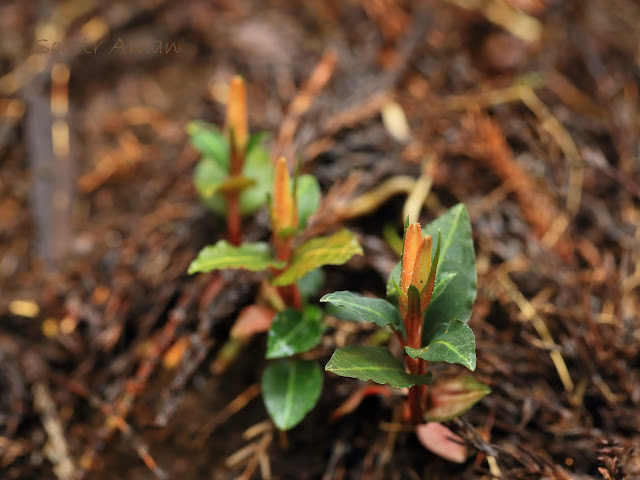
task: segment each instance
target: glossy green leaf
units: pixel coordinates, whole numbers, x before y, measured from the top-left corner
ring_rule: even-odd
[[[318,293],[324,284],[325,280],[325,275],[322,269],[318,268],[309,272],[299,280],[297,281],[298,289],[303,300],[303,302],[308,302],[310,297],[312,297]]]
[[[415,375],[405,372],[402,361],[392,355],[386,347],[377,347],[353,345],[342,349],[336,350],[325,367],[325,369],[341,376],[356,378],[364,381],[369,380],[382,384],[387,383],[396,388],[406,388],[416,385],[425,385],[431,383],[432,374],[422,375]]]
[[[453,378],[435,381],[430,387],[428,391],[428,407],[424,415],[425,420],[442,422],[450,420],[459,416],[464,413],[485,396],[492,391],[489,387],[477,381],[470,374]]]
[[[270,364],[265,370],[262,377],[262,396],[267,411],[277,427],[281,430],[287,430],[295,426],[303,420],[307,413],[314,408],[322,391],[323,377],[321,366],[315,361],[296,359],[287,359]]]
[[[373,323],[381,327],[389,325],[396,330],[401,332],[406,339],[406,334],[402,318],[397,308],[385,300],[381,299],[364,297],[364,296],[347,291],[338,291],[326,295],[321,298],[319,302],[328,302],[337,306],[343,307],[359,315],[365,321]]]
[[[296,198],[298,211],[299,229],[301,230],[305,228],[308,220],[311,215],[316,212],[319,207],[321,198],[321,191],[317,179],[312,175],[305,174],[299,176],[296,181]]]
[[[445,362],[455,364],[460,364],[472,371],[476,369],[475,338],[470,326],[458,319],[454,319],[449,322],[444,322],[432,325],[425,325],[424,337],[426,340],[426,346],[419,349],[415,349],[408,347],[404,347],[407,354],[413,358],[419,358],[433,362]]]
[[[203,157],[213,160],[226,174],[229,169],[230,159],[229,148],[226,140],[223,134],[215,125],[200,121],[195,121],[188,124],[186,130],[190,137],[191,143],[196,150],[198,150]]]
[[[470,318],[472,308],[476,295],[477,279],[475,253],[469,217],[465,204],[458,204],[450,209],[444,214],[423,228],[423,233],[436,236],[439,228],[442,236],[442,244],[438,269],[438,281],[447,274],[456,274],[448,283],[445,290],[434,300],[430,304],[426,313],[426,324],[433,321],[440,322],[453,318],[457,318],[465,322]]]
[[[302,312],[292,309],[286,309],[276,314],[270,329],[268,333],[266,357],[269,359],[286,357],[305,352],[313,348],[320,342],[324,329],[324,325],[322,322],[322,311],[316,306],[307,305]]]
[[[326,306],[325,312],[327,316],[331,316],[341,320],[346,321],[358,323],[363,323],[364,321],[362,317],[358,314],[354,312],[343,307],[336,306],[332,304]]]
[[[258,145],[248,152],[243,166],[242,175],[256,182],[253,186],[242,191],[240,195],[240,204],[241,214],[244,216],[254,213],[266,204],[268,195],[272,189],[274,168],[268,151]]]
[[[437,275],[437,279],[435,283],[433,292],[431,302],[434,302],[445,290],[449,284],[457,274],[454,272],[449,272],[441,275]]]
[[[363,251],[354,235],[348,229],[344,229],[330,236],[311,239],[294,250],[289,268],[273,280],[272,284],[276,286],[282,286],[291,284],[301,278],[310,271],[325,265],[340,265],[347,262],[354,255],[362,255]]]
[[[253,271],[262,271],[272,266],[278,268],[282,268],[285,262],[279,262],[274,259],[269,245],[265,243],[249,243],[238,246],[234,246],[224,240],[220,240],[215,245],[204,247],[199,253],[196,259],[191,262],[188,271],[189,274],[200,272],[208,272],[220,269],[243,269]]]
[[[398,291],[400,283],[401,269],[402,268],[401,261],[396,263],[396,264],[389,275],[386,286],[386,292],[387,300],[394,305],[398,305]]]

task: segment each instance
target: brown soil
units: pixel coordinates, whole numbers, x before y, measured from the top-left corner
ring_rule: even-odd
[[[504,479],[640,478],[640,304],[640,175],[638,131],[640,5],[632,0],[322,1],[185,0],[26,2],[9,0],[0,4],[0,474],[3,479],[137,479],[168,478],[479,479],[501,474]],[[187,276],[186,268],[200,248],[224,236],[224,222],[200,206],[191,180],[197,154],[188,144],[184,125],[195,118],[223,124],[222,88],[236,72],[248,81],[251,131],[269,130],[273,152],[303,159],[302,169],[317,176],[327,197],[313,227],[318,234],[345,224],[360,236],[366,255],[340,268],[330,267],[323,292],[346,289],[383,295],[386,276],[397,258],[381,239],[384,224],[400,227],[405,195],[424,170],[433,183],[420,218],[424,224],[458,201],[469,205],[478,257],[479,292],[470,323],[477,337],[478,378],[494,391],[450,427],[465,438],[471,450],[467,464],[453,465],[427,452],[397,420],[401,397],[368,397],[355,412],[333,423],[326,419],[360,384],[327,374],[321,400],[306,420],[284,437],[271,430],[256,384],[264,367],[264,336],[255,337],[225,373],[214,376],[210,368],[239,309],[252,302],[258,285],[254,275],[222,275],[223,290],[216,296],[208,289],[216,275]],[[337,342],[365,340],[372,330],[334,322],[314,357],[326,362]],[[410,127],[409,136],[398,141],[382,120],[391,100],[402,106]],[[358,198],[399,175],[406,177],[397,193],[356,209]],[[265,238],[268,218],[262,212],[243,224],[248,239]],[[180,339],[187,346],[175,368],[163,367],[166,350]],[[251,444],[243,461],[236,452]],[[437,373],[461,372],[452,366]]]

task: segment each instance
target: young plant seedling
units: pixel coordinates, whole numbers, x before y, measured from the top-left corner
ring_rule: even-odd
[[[241,244],[241,216],[250,215],[263,206],[272,182],[273,171],[269,153],[260,143],[266,138],[266,133],[259,133],[249,136],[248,129],[247,104],[245,84],[241,77],[235,76],[231,82],[229,100],[227,104],[225,128],[222,132],[213,125],[198,121],[191,123],[186,127],[192,144],[202,156],[195,169],[194,180],[196,188],[204,205],[220,215],[226,215],[229,242],[234,245]]]
[[[336,350],[324,369],[340,375],[408,389],[408,410],[411,421],[417,425],[426,421],[445,421],[461,415],[489,392],[488,388],[467,375],[433,382],[433,374],[427,369],[427,362],[445,362],[462,365],[472,371],[476,369],[475,340],[473,333],[467,324],[476,294],[476,276],[475,255],[468,213],[464,205],[459,204],[425,227],[423,231],[418,223],[405,223],[402,258],[391,273],[387,285],[387,300],[366,297],[347,291],[335,292],[324,296],[320,301],[344,308],[381,327],[391,327],[404,350],[403,360],[397,359],[387,348],[355,345]]]
[[[302,241],[302,234],[309,218],[318,208],[320,201],[320,189],[316,179],[310,175],[297,176],[292,182],[285,158],[280,158],[275,165],[270,213],[272,229],[271,243],[257,242],[234,246],[224,240],[203,249],[189,267],[189,273],[204,272],[220,269],[244,269],[257,272],[264,271],[270,279],[261,285],[260,304],[247,306],[240,314],[231,332],[231,339],[223,349],[226,355],[235,355],[243,342],[253,333],[268,330],[267,359],[280,359],[268,365],[262,376],[262,394],[267,411],[279,429],[287,430],[297,425],[316,404],[322,389],[323,380],[322,367],[315,361],[294,357],[310,350],[319,344],[324,331],[323,312],[319,307],[308,303],[308,299],[320,289],[323,279],[320,267],[327,265],[341,265],[355,255],[362,255],[362,249],[353,234],[345,229],[334,234]]]

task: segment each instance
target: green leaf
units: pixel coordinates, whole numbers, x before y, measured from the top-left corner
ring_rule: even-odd
[[[383,384],[387,383],[396,388],[406,388],[416,385],[426,385],[430,383],[433,375],[415,375],[405,372],[402,361],[392,355],[386,347],[372,347],[353,345],[342,349],[336,350],[325,367],[325,369],[341,376],[356,378],[363,380],[372,380],[377,383]]]
[[[253,271],[260,271],[265,270],[270,267],[282,268],[285,263],[274,260],[269,244],[263,243],[247,243],[240,246],[234,246],[224,240],[220,240],[215,245],[204,247],[199,253],[196,259],[191,262],[188,271],[189,274],[200,272],[208,272],[220,269],[243,269]]]
[[[475,340],[474,335],[470,327],[465,323],[458,319],[454,319],[449,322],[430,325],[425,325],[426,330],[424,334],[426,346],[419,349],[404,347],[407,354],[413,358],[419,358],[433,362],[445,362],[455,364],[460,364],[472,371],[476,369]]]
[[[332,304],[326,306],[325,312],[327,316],[331,316],[341,320],[346,321],[358,323],[363,323],[364,321],[362,317],[358,314],[354,312],[343,307],[339,307]]]
[[[243,166],[242,175],[256,182],[253,186],[242,191],[240,195],[240,206],[241,214],[244,216],[254,213],[267,203],[267,196],[272,189],[274,168],[271,161],[269,152],[260,146],[256,146],[247,152],[247,155]]]
[[[223,134],[215,125],[200,121],[195,121],[188,124],[186,130],[190,137],[191,144],[200,152],[202,156],[212,160],[219,166],[220,166],[225,173],[229,171],[230,158],[229,147]]]
[[[240,196],[240,207],[241,215],[246,216],[252,214],[266,204],[268,194],[272,188],[273,178],[273,167],[268,152],[258,145],[248,152],[242,170],[241,180],[229,178],[228,165],[224,166],[210,157],[204,157],[197,164],[194,173],[194,182],[203,204],[220,215],[227,215],[227,201],[225,196],[221,191],[240,181],[243,187]]]
[[[426,313],[426,323],[432,322],[446,321],[452,318],[457,318],[465,322],[470,318],[472,308],[476,295],[477,279],[475,253],[469,217],[465,204],[458,204],[450,209],[444,214],[423,228],[423,234],[437,235],[439,228],[442,236],[442,244],[438,269],[438,279],[444,278],[445,274],[456,273],[455,277],[450,279],[446,289],[436,299],[431,301]]]
[[[324,265],[340,265],[347,262],[353,255],[363,255],[362,249],[354,235],[348,229],[344,229],[330,236],[311,239],[294,250],[291,262],[288,269],[272,280],[272,284],[276,286],[281,286],[288,285],[295,282],[311,270],[318,268]]]
[[[382,233],[384,239],[393,251],[398,255],[402,255],[403,244],[403,240],[398,233],[394,224],[389,222],[384,225]]]
[[[428,391],[428,407],[424,415],[425,420],[441,422],[450,420],[459,416],[464,413],[485,396],[492,391],[488,386],[477,381],[470,375],[465,375],[457,377],[443,380],[438,380],[431,385]]]
[[[319,302],[328,302],[336,306],[344,307],[349,310],[357,314],[364,320],[375,324],[381,327],[389,325],[396,330],[401,332],[406,339],[406,334],[402,318],[397,308],[388,302],[382,299],[364,297],[364,296],[347,291],[338,291],[326,295],[321,298]]]
[[[266,358],[270,359],[286,357],[305,352],[313,348],[320,342],[324,329],[324,325],[322,322],[322,312],[318,307],[307,305],[302,312],[292,309],[286,309],[276,314],[268,334]]]
[[[324,284],[325,278],[325,274],[320,267],[309,272],[299,280],[297,282],[298,288],[300,292],[303,302],[308,302],[309,298],[317,294]]]
[[[314,361],[296,359],[280,360],[268,366],[265,370],[262,377],[262,396],[267,411],[277,427],[281,430],[285,431],[295,426],[303,420],[307,413],[313,409],[317,402],[322,391],[323,377],[320,365]]]
[[[448,272],[441,275],[437,275],[437,280],[435,283],[433,292],[431,302],[435,301],[445,290],[449,284],[457,274],[454,272]]]
[[[228,179],[228,172],[211,158],[205,157],[199,161],[194,170],[194,183],[200,197],[202,203],[208,208],[220,215],[226,214],[226,200],[222,194],[216,193],[220,187]]]
[[[264,141],[270,137],[270,132],[257,132],[257,133],[250,135],[249,139],[247,143],[246,151],[248,155],[254,148],[260,147]]]
[[[299,227],[300,230],[304,229],[310,216],[318,210],[321,198],[321,191],[317,179],[312,175],[305,174],[298,177],[296,181],[296,198],[298,211]]]
[[[386,286],[386,292],[387,300],[394,305],[398,305],[398,299],[400,279],[401,275],[402,263],[400,260],[394,267],[391,272],[388,278]]]

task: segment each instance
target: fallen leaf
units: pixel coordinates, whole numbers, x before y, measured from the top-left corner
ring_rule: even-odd
[[[444,459],[456,463],[464,463],[467,458],[468,449],[462,438],[454,433],[447,427],[441,423],[433,422],[422,424],[416,426],[416,435],[421,444],[430,451]]]

